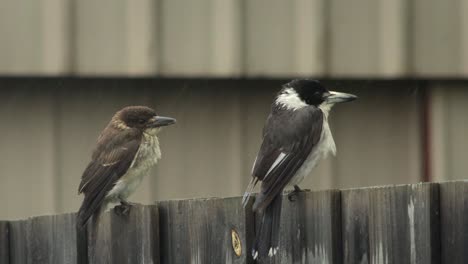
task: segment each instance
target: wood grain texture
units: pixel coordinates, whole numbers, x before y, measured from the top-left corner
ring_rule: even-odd
[[[279,252],[274,257],[262,261],[262,263],[310,263],[314,264],[341,263],[342,256],[341,233],[341,209],[340,192],[337,190],[327,190],[329,191],[305,192],[300,193],[296,196],[294,201],[290,201],[285,194],[283,198],[280,225]]]
[[[249,205],[245,210],[242,206],[240,197],[222,199],[218,198],[184,200],[164,201],[158,203],[160,212],[161,250],[161,263],[250,263],[251,260],[250,253],[252,238],[253,216]],[[232,230],[236,231],[240,238],[242,251],[239,257],[234,253],[232,243],[231,234]]]
[[[11,221],[9,226],[10,248],[10,264],[18,264],[29,263],[28,258],[30,249],[28,243],[27,224],[27,220],[20,220],[16,221]]]
[[[6,221],[0,221],[0,263],[9,263],[9,223]]]
[[[343,257],[343,264],[366,263],[370,263],[369,226],[369,192],[365,189],[354,189],[352,190],[345,190],[341,192],[342,218]]]
[[[26,220],[12,221],[10,225],[10,263],[58,263],[78,263],[78,254],[77,239],[75,226],[75,214],[63,214],[61,215],[43,216],[31,218]]]
[[[378,263],[439,263],[438,224],[439,226],[438,205],[438,190],[437,185],[431,184],[417,184],[413,185],[396,186],[375,188],[370,189],[369,236],[371,248],[371,262]]]
[[[105,213],[97,219],[93,219],[88,226],[88,257],[89,263],[159,263],[159,231],[158,227],[159,223],[158,210],[157,206],[144,206],[135,204],[131,208],[128,215],[117,215],[115,209]]]
[[[441,263],[459,264],[468,262],[468,253],[467,249],[468,245],[468,206],[468,182],[455,181],[455,182],[440,183],[440,202],[441,224]]]

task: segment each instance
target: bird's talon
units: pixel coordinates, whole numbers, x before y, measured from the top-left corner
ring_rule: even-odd
[[[307,192],[311,190],[309,189],[301,189],[298,185],[294,185],[294,190],[288,194],[288,200],[292,202],[296,201],[297,199],[297,195],[302,192]]]
[[[121,204],[114,207],[116,214],[122,216],[127,216],[129,213],[132,205],[129,203],[125,202],[121,202]]]
[[[287,195],[289,196],[287,196],[289,201],[291,202],[295,202],[297,199],[296,200],[297,194],[296,192],[292,192]]]

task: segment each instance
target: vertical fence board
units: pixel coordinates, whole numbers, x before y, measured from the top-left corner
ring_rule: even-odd
[[[16,221],[11,221],[9,226],[10,250],[10,264],[26,264],[31,262],[28,262],[29,250],[29,246],[27,234],[27,220],[20,220]]]
[[[62,215],[57,215],[36,217],[25,220],[14,221],[10,222],[11,227],[10,242],[11,263],[32,263],[36,264],[47,263],[78,263],[78,252],[76,231],[75,224],[75,214],[64,214]]]
[[[253,226],[253,217],[250,207],[244,209],[241,204],[241,197],[223,199],[217,198],[190,200],[186,200],[164,201],[159,203],[160,214],[161,248],[161,263],[247,263],[251,259],[250,255],[251,243],[251,229]],[[234,251],[232,241],[232,233],[234,229],[240,238],[241,250],[241,255],[237,256]]]
[[[299,193],[294,201],[290,201],[286,195],[283,198],[280,225],[279,251],[276,256],[265,260],[261,263],[310,263],[314,264],[341,263],[342,256],[341,237],[341,211],[340,192],[336,190],[328,190],[330,191],[307,192]]]
[[[6,221],[0,221],[0,263],[9,263],[9,223]]]
[[[341,192],[342,202],[342,223],[343,255],[343,264],[366,263],[370,263],[369,240],[369,223],[368,219],[369,209],[369,192],[365,189],[355,189],[351,190],[345,190]]]
[[[418,263],[422,264],[439,263],[440,259],[439,245],[439,207],[438,186],[434,184],[417,184],[413,185],[396,186],[370,189],[369,236],[370,242],[371,262],[378,263],[385,261],[388,263]]]
[[[468,253],[467,249],[468,245],[468,194],[468,182],[459,182],[449,182],[440,184],[440,199],[441,221],[441,243],[442,259],[441,263],[448,263],[455,264],[468,263]]]
[[[89,263],[159,263],[159,219],[157,206],[151,206],[133,205],[127,216],[116,214],[114,209],[95,220],[91,221],[88,225],[88,253]]]
[[[397,186],[350,190],[344,191],[343,202],[345,210],[343,214],[345,263],[354,263],[354,261],[368,261],[372,263],[439,263],[440,259],[439,245],[439,207],[438,184],[417,184],[411,185]],[[350,253],[357,249],[362,253]],[[368,243],[360,241],[368,239]],[[368,225],[367,233],[365,229]]]
[[[37,217],[27,220],[28,228],[28,232],[27,237],[30,249],[29,253],[32,263],[71,263],[78,263],[77,238],[75,216],[75,214],[69,213],[71,214],[55,215],[51,216]]]

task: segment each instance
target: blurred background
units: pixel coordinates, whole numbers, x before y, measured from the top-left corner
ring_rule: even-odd
[[[178,118],[177,125],[169,127],[160,134],[163,158],[130,199],[135,202],[150,203],[156,200],[196,197],[241,195],[250,179],[250,169],[261,141],[261,131],[273,98],[283,84],[293,78],[304,77],[320,79],[330,89],[357,94],[360,100],[333,108],[330,120],[338,151],[337,156],[324,160],[301,187],[310,189],[345,188],[386,184],[399,184],[467,178],[468,80],[468,0],[352,0],[194,0],[26,0],[16,1],[0,0],[0,202],[0,219],[14,219],[37,215],[76,211],[83,198],[76,194],[81,174],[88,162],[97,137],[116,111],[127,105],[141,104],[153,107],[161,114]]]

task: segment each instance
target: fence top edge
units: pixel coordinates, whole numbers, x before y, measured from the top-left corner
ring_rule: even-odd
[[[467,181],[463,181],[441,182],[422,182],[410,184],[394,184],[382,185],[363,187],[359,187],[347,188],[341,189],[341,192],[362,191],[367,190],[385,189],[398,188],[406,188],[404,187],[417,188],[423,186],[434,186],[447,183],[458,182],[456,183],[463,182],[467,182],[468,184],[468,179]]]
[[[304,194],[312,193],[316,194],[325,193],[332,193],[360,191],[390,188],[402,188],[406,187],[417,188],[423,186],[431,186],[451,184],[468,184],[468,180],[459,179],[457,180],[446,181],[440,182],[422,182],[411,184],[395,184],[374,186],[336,189],[314,190],[304,190]],[[148,207],[157,206],[160,204],[172,202],[190,202],[209,201],[232,200],[238,200],[242,199],[242,196],[231,196],[229,197],[198,197],[194,198],[180,199],[162,200],[156,201],[152,204],[134,204],[138,206]],[[42,218],[47,217],[59,217],[72,216],[76,214],[76,212],[68,212],[66,213],[55,214],[47,215],[41,215],[31,216],[26,218],[12,219],[4,220],[0,219],[0,223],[3,222],[9,222],[28,221]],[[282,195],[286,195],[291,191],[285,191]],[[253,193],[253,198],[258,193]]]

